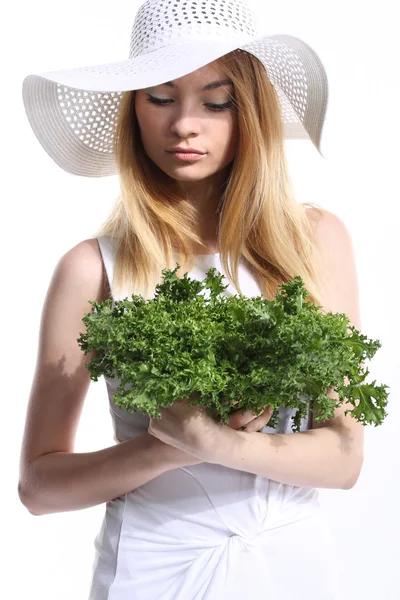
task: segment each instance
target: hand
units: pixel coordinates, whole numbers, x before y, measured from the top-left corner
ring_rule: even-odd
[[[250,410],[245,410],[243,415],[243,409],[238,409],[231,414],[229,418],[229,426],[235,430],[240,429],[251,433],[260,431],[264,426],[268,424],[274,410],[268,405],[258,416]],[[234,400],[233,404],[237,404],[239,402]]]
[[[213,455],[213,443],[221,432],[221,427],[227,427],[221,423],[217,423],[209,413],[208,408],[197,406],[188,407],[189,399],[175,401],[170,407],[159,409],[162,416],[161,419],[150,418],[148,432],[163,442],[183,451],[184,456],[191,455],[193,460],[190,464],[197,464],[211,459]],[[247,409],[242,415],[243,409],[239,409],[230,415],[228,426],[233,429],[241,428],[248,432],[255,432],[261,430],[270,420],[272,412],[269,406],[258,415]]]
[[[162,418],[150,418],[148,433],[159,439],[163,442],[175,447],[199,459],[205,460],[219,432],[219,425],[212,416],[206,407],[194,405],[189,407],[188,404],[193,397],[192,393],[190,398],[175,401],[171,406],[158,408]]]

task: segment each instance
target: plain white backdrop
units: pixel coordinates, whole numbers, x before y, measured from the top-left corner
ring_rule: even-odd
[[[317,51],[328,73],[329,101],[322,142],[323,159],[309,141],[286,141],[288,158],[299,202],[314,201],[343,218],[352,236],[359,278],[362,331],[370,338],[381,340],[382,347],[368,365],[371,373],[367,380],[390,386],[389,416],[381,427],[366,429],[365,461],[360,479],[352,490],[321,490],[321,500],[332,524],[338,551],[342,600],[394,600],[400,598],[398,578],[400,525],[399,510],[399,388],[400,364],[398,344],[400,330],[399,307],[399,161],[399,62],[400,56],[398,0],[321,2],[316,0],[251,1],[270,34],[284,33],[300,37]],[[119,190],[116,177],[95,179],[73,176],[61,170],[42,149],[31,130],[23,108],[21,89],[23,79],[27,74],[121,60],[128,57],[131,28],[139,1],[71,0],[67,3],[27,0],[9,4],[3,13],[2,54],[2,188],[3,224],[1,228],[2,320],[2,375],[3,429],[1,444],[3,477],[1,514],[3,587],[10,590],[5,597],[50,600],[85,600],[87,596],[94,554],[94,543],[105,509],[105,504],[80,511],[33,517],[20,502],[17,494],[19,458],[27,404],[35,366],[41,309],[54,268],[62,255],[80,241],[91,236],[106,217]],[[91,384],[80,421],[75,450],[79,452],[94,451],[114,444],[104,379]],[[298,597],[307,599],[307,590],[302,589]],[[313,580],[313,567],[310,563],[310,587]]]

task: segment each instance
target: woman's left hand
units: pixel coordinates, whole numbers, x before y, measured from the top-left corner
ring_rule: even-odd
[[[148,429],[148,433],[164,442],[196,457],[206,461],[212,454],[213,443],[220,432],[221,425],[212,417],[208,409],[205,407],[195,405],[188,407],[190,399],[176,400],[171,406],[165,407],[157,407],[161,415],[161,419],[151,417]]]

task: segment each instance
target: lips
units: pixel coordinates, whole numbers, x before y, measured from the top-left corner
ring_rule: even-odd
[[[201,155],[204,154],[204,153],[195,149],[191,149],[185,148],[186,149],[180,148],[173,148],[169,150],[166,151],[172,153],[192,154],[197,154]]]

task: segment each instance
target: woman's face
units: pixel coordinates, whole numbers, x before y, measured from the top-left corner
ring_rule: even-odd
[[[228,92],[233,93],[233,87],[221,68],[215,63],[211,63],[191,73],[172,81],[136,91],[135,98],[135,108],[143,145],[147,154],[156,165],[172,178],[179,181],[193,182],[208,178],[225,168],[233,161],[236,152],[238,132],[236,109],[228,97]],[[177,145],[185,148],[192,147],[203,154],[197,159],[181,160],[169,150]],[[219,108],[214,105],[224,105]]]

